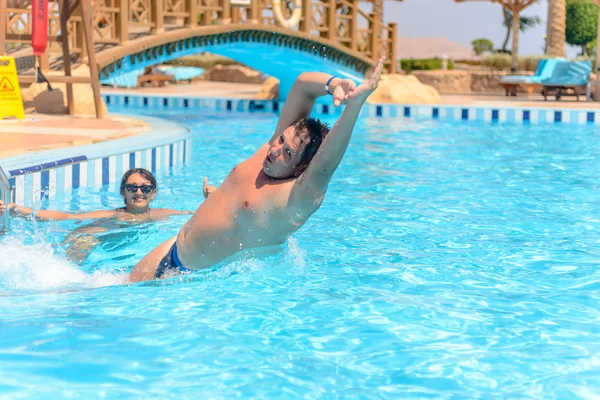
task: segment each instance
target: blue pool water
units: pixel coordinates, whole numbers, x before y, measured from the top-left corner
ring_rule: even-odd
[[[600,194],[600,146],[598,127],[556,125],[524,126],[361,118],[347,154],[332,182],[323,206],[279,253],[262,259],[242,260],[214,270],[158,282],[121,286],[124,276],[145,253],[176,232],[186,219],[185,215],[152,225],[111,227],[81,267],[69,262],[60,243],[78,224],[13,221],[14,232],[0,241],[0,393],[6,397],[89,398],[484,398],[590,399],[600,397]],[[160,116],[182,122],[194,130],[193,164],[160,176],[156,206],[194,210],[202,200],[202,176],[219,184],[235,164],[245,159],[270,137],[276,121],[274,115],[201,115],[166,112]],[[42,207],[73,211],[117,207],[122,203],[116,186],[64,195]]]

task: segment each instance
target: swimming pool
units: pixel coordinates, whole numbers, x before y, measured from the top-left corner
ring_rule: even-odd
[[[600,174],[598,130],[595,126],[524,125],[362,118],[344,160],[332,182],[323,206],[278,254],[262,259],[244,260],[210,271],[158,282],[119,286],[124,276],[147,251],[177,232],[186,217],[140,227],[114,226],[101,243],[80,268],[67,262],[59,242],[77,225],[71,222],[37,224],[13,219],[14,231],[0,242],[0,393],[12,397],[49,397],[272,398],[590,398],[600,395],[600,287],[599,256]],[[164,112],[160,116],[186,124],[194,131],[193,164],[158,176],[159,190],[155,206],[195,210],[202,198],[202,176],[219,184],[234,165],[252,154],[271,134],[276,121],[274,115]],[[81,188],[73,194],[64,194],[42,206],[74,211],[121,206],[115,185],[100,190]]]

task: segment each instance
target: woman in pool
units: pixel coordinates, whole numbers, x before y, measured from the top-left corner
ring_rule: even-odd
[[[8,209],[13,217],[27,217],[32,216],[38,221],[82,220],[87,219],[111,219],[144,221],[144,222],[167,218],[171,215],[192,214],[194,212],[168,209],[150,209],[150,205],[157,193],[157,183],[153,174],[148,170],[141,168],[134,168],[129,170],[123,175],[120,186],[120,193],[124,200],[125,206],[112,210],[103,210],[80,213],[73,213],[50,210],[39,210],[35,213],[29,208],[12,203],[7,206],[0,200],[0,216]]]
[[[96,219],[126,221],[133,223],[150,222],[167,218],[172,215],[193,214],[193,211],[184,211],[169,209],[155,208],[151,209],[150,206],[157,193],[157,184],[156,179],[150,171],[140,168],[134,168],[129,170],[123,175],[120,186],[120,192],[126,206],[111,210],[102,210],[80,213],[73,213],[51,210],[39,210],[35,212],[30,208],[11,203],[7,207],[0,199],[0,216],[8,209],[13,217],[34,217],[36,221],[51,221]],[[95,235],[110,230],[106,223],[99,223],[81,227],[69,234],[62,244],[67,246],[67,256],[74,261],[83,261],[96,245],[100,242]],[[213,191],[213,187],[207,186],[205,181],[204,193],[206,197]]]

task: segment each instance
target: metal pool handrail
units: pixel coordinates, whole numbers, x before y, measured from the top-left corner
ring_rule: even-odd
[[[1,166],[0,169],[0,179],[1,199],[7,207],[6,211],[0,218],[0,234],[7,232],[10,228],[10,213],[8,207],[11,201],[11,187],[7,176]]]

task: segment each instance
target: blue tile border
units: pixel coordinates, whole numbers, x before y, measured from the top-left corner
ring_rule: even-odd
[[[423,120],[457,121],[477,121],[490,123],[509,124],[557,123],[566,124],[600,124],[600,118],[596,117],[596,113],[600,113],[600,108],[565,109],[548,107],[541,107],[533,108],[498,106],[461,106],[438,104],[430,105],[408,104],[369,104],[366,111],[361,115],[379,118],[410,118]],[[153,109],[187,109],[191,111],[205,110],[214,112],[235,113],[279,113],[283,108],[284,102],[275,100],[210,98],[197,96],[155,95],[140,95],[123,92],[106,92],[101,94],[109,107],[143,107]],[[325,102],[318,102],[314,115],[340,115],[342,109]]]
[[[151,130],[145,133],[114,140],[93,144],[33,153],[0,159],[0,163],[8,174],[13,191],[14,200],[19,204],[31,205],[42,198],[49,198],[58,193],[62,193],[82,187],[100,187],[120,182],[122,176],[116,176],[133,167],[142,167],[157,173],[163,173],[171,167],[180,166],[190,161],[191,132],[186,128],[176,123],[151,117],[135,117],[151,125]],[[136,104],[130,97],[129,104]],[[170,107],[176,102],[168,101]],[[146,153],[152,154],[145,158]]]

